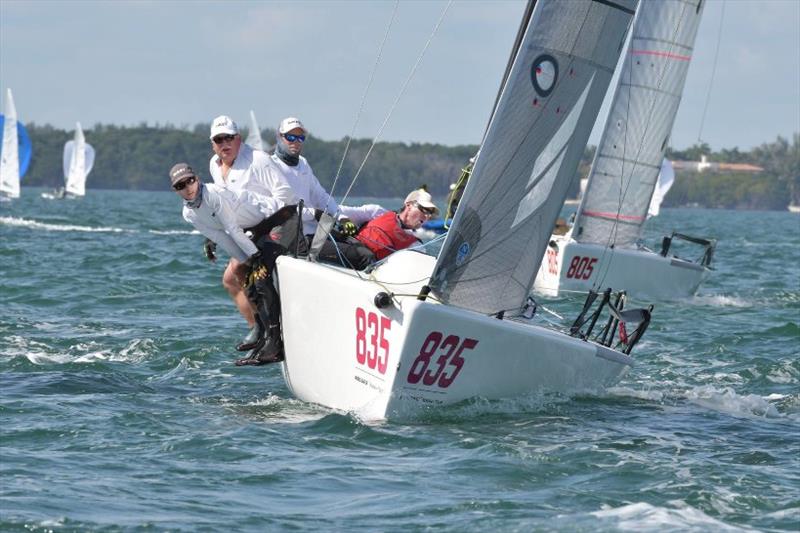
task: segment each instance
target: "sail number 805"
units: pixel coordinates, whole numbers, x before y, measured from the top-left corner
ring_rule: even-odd
[[[427,337],[421,346],[419,354],[412,364],[407,377],[407,382],[411,384],[418,384],[421,380],[424,385],[430,386],[435,385],[441,388],[447,388],[452,384],[461,370],[465,361],[461,356],[464,350],[470,350],[479,344],[477,340],[469,338],[462,339],[454,335],[449,335],[445,337],[443,333],[433,330]],[[434,358],[438,353],[438,357]]]
[[[566,274],[566,278],[571,278],[587,280],[591,277],[594,267],[598,260],[596,258],[581,256],[574,256],[570,263],[569,269]]]

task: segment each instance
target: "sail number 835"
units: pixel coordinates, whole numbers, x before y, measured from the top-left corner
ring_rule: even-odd
[[[442,388],[447,388],[452,384],[461,370],[465,361],[461,356],[464,350],[470,350],[479,344],[477,340],[469,338],[462,339],[458,336],[452,335],[445,337],[443,333],[433,330],[427,337],[423,343],[419,353],[408,372],[407,382],[413,384],[422,383],[428,386],[436,385]]]

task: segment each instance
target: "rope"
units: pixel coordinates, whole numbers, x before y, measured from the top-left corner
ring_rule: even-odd
[[[440,26],[453,0],[449,0],[432,31],[427,41],[393,103],[386,117],[374,138],[360,166],[354,176],[349,187],[342,198],[342,203],[344,203],[356,182],[370,155],[381,135],[385,127],[392,115],[396,106],[406,90],[425,54]]]
[[[717,66],[721,40],[722,28],[725,10],[725,0],[723,0],[719,24],[716,47],[712,68],[712,70],[703,111],[701,115],[701,120],[698,135],[697,143],[702,143],[702,133],[704,126],[705,119],[710,99],[711,92]]]

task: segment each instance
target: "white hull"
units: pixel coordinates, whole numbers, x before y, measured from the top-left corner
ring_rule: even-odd
[[[295,396],[302,400],[353,413],[366,419],[381,419],[412,413],[431,406],[445,405],[476,397],[492,399],[520,396],[536,392],[570,393],[600,389],[616,382],[632,363],[630,356],[541,327],[496,318],[415,298],[430,274],[435,259],[416,252],[397,251],[367,279],[365,274],[283,256],[278,261],[286,360],[283,365],[285,381]],[[397,294],[391,304],[384,308],[375,306],[375,295],[383,291]]]
[[[648,249],[608,248],[593,244],[577,243],[568,234],[564,236],[553,236],[552,241],[557,247],[549,246],[542,262],[534,284],[534,291],[549,296],[557,296],[563,292],[587,292],[592,289],[600,292],[609,287],[615,290],[624,290],[632,298],[641,300],[683,298],[693,295],[701,283],[709,276],[710,269],[697,263],[670,256],[665,257]]]

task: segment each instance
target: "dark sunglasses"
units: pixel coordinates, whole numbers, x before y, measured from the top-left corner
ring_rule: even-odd
[[[415,206],[424,214],[428,216],[433,216],[435,212],[434,209],[423,206],[418,203],[415,202]]]
[[[192,176],[173,185],[173,189],[177,191],[181,191],[182,190],[189,185],[195,183],[197,179],[196,177]]]
[[[225,134],[227,135],[220,135],[213,138],[213,142],[218,145],[220,145],[226,142],[231,142],[235,139],[236,135]]]
[[[294,142],[298,141],[302,143],[305,141],[306,137],[305,135],[283,134],[283,137],[289,142]]]

